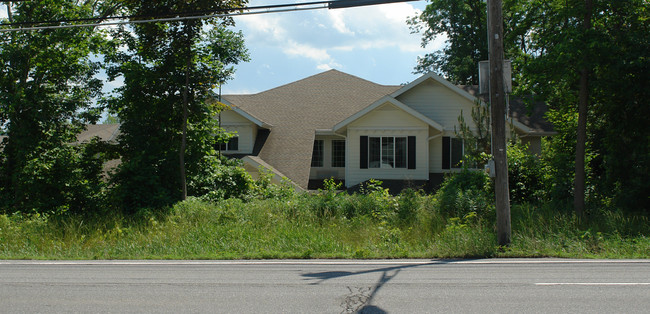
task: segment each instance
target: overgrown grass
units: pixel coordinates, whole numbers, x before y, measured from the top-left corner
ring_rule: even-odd
[[[492,257],[540,257],[544,256],[586,258],[648,258],[650,254],[650,222],[647,217],[632,216],[614,211],[594,211],[587,219],[580,221],[572,213],[560,210],[552,206],[514,205],[512,209],[513,225],[513,241],[509,248],[499,248],[496,244],[493,209],[481,208],[464,213],[462,217],[455,217],[459,210],[441,211],[440,195],[431,196],[409,191],[395,197],[378,187],[372,187],[363,194],[348,195],[329,190],[316,195],[293,195],[275,199],[245,201],[233,199],[210,203],[195,199],[182,202],[163,212],[142,211],[134,217],[116,215],[91,218],[80,216],[59,217],[0,215],[0,259],[244,259],[319,258],[435,258]],[[467,202],[461,193],[453,205],[466,206]]]

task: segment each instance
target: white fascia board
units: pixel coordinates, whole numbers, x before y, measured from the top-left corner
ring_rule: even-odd
[[[346,138],[346,137],[344,134],[338,133],[331,129],[316,129],[315,132],[316,135],[325,136],[336,136]]]
[[[512,124],[515,128],[516,129],[527,134],[532,132],[532,130],[527,126],[517,120],[513,118],[509,117],[512,120],[506,122],[511,122]]]
[[[225,99],[222,99],[222,103],[227,105],[232,110],[245,118],[255,124],[259,127],[269,129],[273,126],[271,125],[266,123],[250,114],[242,109],[231,103]]]
[[[395,98],[427,80],[432,79],[458,94],[463,97],[473,102],[478,98],[470,94],[464,90],[453,84],[442,77],[432,72],[423,75],[414,81],[404,86],[390,95]]]
[[[390,96],[385,96],[358,112],[338,123],[331,129],[336,132],[345,127],[349,124],[364,116],[372,111],[377,108],[387,103],[389,103],[395,106],[416,118],[424,122],[432,127],[442,132],[443,126],[436,122],[416,111],[394,98]]]

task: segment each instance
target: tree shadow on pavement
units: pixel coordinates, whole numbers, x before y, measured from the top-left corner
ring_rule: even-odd
[[[317,280],[309,285],[318,285],[327,280],[358,275],[381,272],[382,274],[379,280],[372,288],[367,291],[361,291],[364,289],[358,289],[358,291],[354,291],[349,287],[350,293],[343,302],[342,306],[344,309],[342,313],[375,313],[379,314],[387,312],[380,308],[371,304],[380,289],[387,283],[398,275],[402,270],[412,268],[435,265],[445,265],[459,260],[437,260],[429,262],[377,268],[355,272],[341,271],[331,271],[301,274],[308,280]]]

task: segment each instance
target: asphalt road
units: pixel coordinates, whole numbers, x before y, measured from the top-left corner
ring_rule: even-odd
[[[631,260],[625,261],[533,259],[452,261],[438,260],[349,261],[338,260],[288,261],[91,261],[65,262],[35,261],[0,261],[0,313],[80,313],[401,313],[650,313],[650,260]]]

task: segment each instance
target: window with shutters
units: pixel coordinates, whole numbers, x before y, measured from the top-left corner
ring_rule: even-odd
[[[415,169],[415,136],[401,137],[377,137],[361,136],[361,155],[360,166],[362,169],[373,168],[402,168]]]

